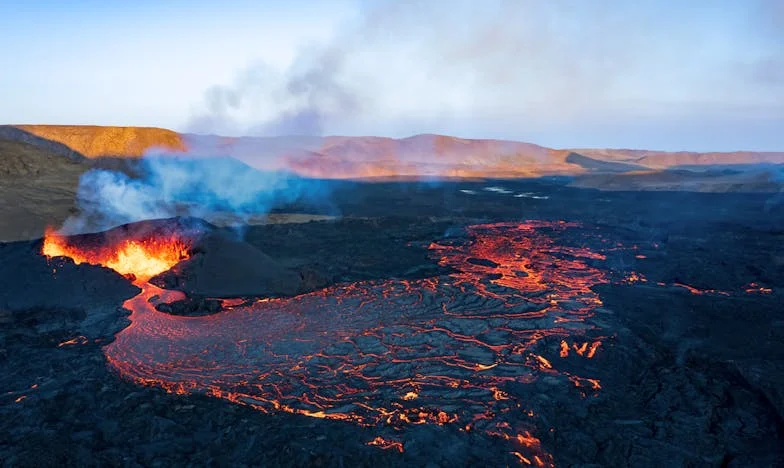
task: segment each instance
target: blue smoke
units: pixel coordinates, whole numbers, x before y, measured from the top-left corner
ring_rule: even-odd
[[[250,217],[267,214],[274,208],[296,202],[323,208],[329,199],[329,186],[322,181],[306,179],[284,171],[259,171],[233,158],[223,157],[193,159],[164,155],[146,156],[140,162],[138,178],[119,171],[100,169],[90,170],[81,177],[77,193],[77,201],[80,212],[66,221],[61,231],[69,234],[104,230],[122,224],[144,220],[183,216],[207,218],[217,213],[228,214],[241,221]]]

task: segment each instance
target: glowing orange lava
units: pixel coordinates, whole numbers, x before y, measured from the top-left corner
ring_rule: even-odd
[[[196,317],[173,316],[159,312],[154,306],[185,298],[183,292],[163,290],[146,281],[188,257],[189,238],[175,234],[132,237],[99,245],[76,245],[49,229],[41,252],[47,256],[68,256],[78,263],[101,264],[133,279],[143,292],[125,302],[131,322],[104,350],[110,366],[127,379],[178,394],[201,393],[265,411],[281,411],[317,418],[336,419],[374,428],[379,435],[366,444],[403,453],[408,425],[450,425],[456,430],[500,438],[510,444],[509,458],[529,466],[553,466],[553,459],[536,435],[538,408],[528,408],[528,399],[560,383],[581,398],[602,390],[598,379],[580,374],[581,364],[601,357],[607,346],[589,320],[603,303],[591,287],[609,281],[607,273],[595,265],[606,257],[587,248],[563,245],[555,240],[560,232],[580,227],[576,223],[533,221],[521,223],[496,223],[468,227],[470,241],[432,243],[429,250],[438,262],[455,273],[421,280],[380,280],[343,284],[291,298],[263,299],[223,299],[220,314]],[[692,294],[731,294],[674,282]],[[620,281],[625,284],[646,283],[644,275],[629,271]],[[743,289],[748,294],[770,294],[773,290],[752,282]],[[82,335],[59,343],[59,347],[88,343]]]
[[[744,291],[749,294],[770,294],[774,291],[770,288],[760,286],[758,283],[752,282],[745,286]]]
[[[81,335],[80,335],[76,337],[62,342],[58,344],[58,348],[59,347],[74,345],[82,345],[88,343],[89,340],[85,337]]]
[[[186,242],[176,236],[172,236],[165,238],[157,237],[150,237],[140,240],[123,240],[115,245],[102,246],[95,248],[85,248],[70,244],[68,240],[53,230],[47,229],[44,239],[42,253],[48,257],[64,256],[73,259],[76,264],[85,263],[105,266],[114,270],[121,274],[132,277],[138,280],[147,280],[169,269],[188,256],[188,246]]]
[[[395,441],[387,440],[379,436],[374,439],[368,442],[367,445],[371,445],[376,446],[382,449],[393,449],[398,451],[401,453],[404,451],[402,443]]]
[[[701,289],[682,283],[677,282],[672,285],[686,289],[690,293],[694,295],[701,295],[710,294],[728,296],[730,295],[730,292],[711,289]]]
[[[419,280],[386,280],[343,284],[291,298],[223,301],[221,314],[197,317],[173,316],[156,311],[155,305],[184,298],[182,292],[162,290],[144,281],[186,258],[189,244],[177,236],[136,239],[90,249],[76,247],[54,232],[48,232],[42,253],[49,256],[66,255],[78,262],[102,264],[135,278],[143,293],[125,302],[132,322],[104,349],[110,366],[127,379],[180,394],[198,392],[267,411],[280,411],[376,427],[380,435],[368,444],[402,452],[408,425],[454,425],[459,431],[484,433],[510,442],[510,454],[522,464],[552,466],[553,460],[535,435],[535,412],[526,406],[527,396],[543,391],[538,382],[546,377],[545,385],[558,380],[584,397],[601,389],[598,379],[575,375],[580,361],[601,355],[601,340],[584,336],[593,326],[585,322],[602,303],[591,286],[608,281],[605,273],[590,264],[605,257],[588,249],[556,244],[552,235],[578,226],[572,223],[533,221],[524,223],[500,223],[469,227],[470,243],[433,243],[429,248],[440,264],[454,269],[454,274]]]
[[[463,245],[433,244],[429,247],[440,263],[457,271],[447,276],[417,280],[370,281],[339,285],[291,298],[223,302],[223,312],[205,317],[180,317],[159,313],[149,301],[169,302],[183,295],[138,282],[144,291],[124,304],[131,312],[131,323],[105,350],[110,365],[125,377],[144,385],[155,385],[174,393],[200,392],[265,411],[280,411],[376,427],[380,434],[371,445],[401,450],[405,441],[388,442],[390,434],[404,438],[407,425],[454,425],[462,432],[480,432],[509,441],[519,462],[551,467],[552,459],[534,435],[534,414],[520,394],[514,396],[504,390],[507,384],[534,385],[543,375],[577,387],[584,396],[601,388],[597,380],[560,369],[558,344],[566,341],[572,370],[579,359],[594,358],[602,341],[579,339],[591,326],[584,322],[602,302],[590,287],[607,281],[604,273],[587,263],[605,258],[587,249],[557,245],[548,234],[574,228],[575,224],[536,221],[482,225],[469,228],[472,241]]]

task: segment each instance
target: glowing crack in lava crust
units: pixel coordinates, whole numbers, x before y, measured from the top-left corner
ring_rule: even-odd
[[[470,242],[430,244],[430,250],[440,263],[457,271],[451,275],[418,280],[382,280],[338,285],[297,297],[249,301],[225,300],[220,314],[197,317],[173,316],[157,311],[152,304],[183,298],[180,292],[163,290],[137,279],[144,292],[124,303],[131,312],[130,323],[105,350],[110,365],[126,378],[177,393],[199,392],[268,411],[283,411],[315,417],[345,420],[359,425],[376,427],[380,435],[368,444],[404,451],[406,427],[419,424],[452,425],[464,432],[480,432],[507,440],[512,454],[523,464],[551,466],[552,460],[535,436],[534,409],[503,390],[506,385],[531,385],[542,379],[578,387],[579,392],[595,392],[601,387],[597,380],[559,370],[561,361],[594,358],[602,341],[585,339],[585,331],[593,326],[584,322],[602,302],[589,287],[607,281],[605,274],[587,262],[605,257],[586,249],[557,245],[546,233],[574,228],[576,223],[532,221],[469,226]]]

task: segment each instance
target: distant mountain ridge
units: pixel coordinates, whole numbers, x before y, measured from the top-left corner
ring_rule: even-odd
[[[467,139],[442,135],[424,134],[405,138],[328,136],[324,137],[295,136],[285,137],[229,137],[180,133],[161,128],[63,125],[15,125],[0,127],[0,138],[23,141],[36,145],[50,145],[47,149],[65,152],[64,147],[77,155],[92,159],[104,157],[137,158],[153,152],[196,157],[231,156],[255,168],[289,170],[306,177],[339,178],[408,177],[535,177],[549,175],[579,175],[601,173],[623,173],[644,170],[660,170],[684,166],[771,164],[784,164],[784,152],[672,152],[622,149],[555,149],[524,142],[486,139]]]

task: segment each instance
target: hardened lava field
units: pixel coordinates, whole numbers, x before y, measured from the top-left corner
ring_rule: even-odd
[[[776,244],[776,230],[704,228],[711,220],[664,228],[667,218],[621,227],[605,214],[631,205],[614,202],[601,219],[577,216],[585,211],[578,198],[552,206],[573,208],[558,220],[512,221],[496,212],[494,221],[472,218],[359,216],[336,221],[250,227],[239,237],[195,219],[173,219],[120,227],[103,234],[65,237],[51,231],[43,242],[1,246],[8,268],[0,270],[5,282],[17,285],[2,296],[11,313],[0,316],[9,390],[3,394],[1,431],[11,461],[42,456],[37,446],[49,447],[46,465],[83,464],[96,455],[105,464],[120,463],[125,452],[141,465],[186,464],[192,457],[257,465],[416,465],[561,466],[593,460],[602,465],[680,465],[735,466],[770,465],[780,459],[778,382],[777,267],[761,257]],[[211,293],[252,289],[256,276],[280,280],[280,294]],[[482,197],[503,197],[503,192],[465,194],[467,214]],[[250,260],[261,269],[240,268],[241,289],[227,273]],[[534,200],[544,205],[555,192]],[[756,244],[755,255],[742,246]],[[489,202],[480,207],[493,215]]]

